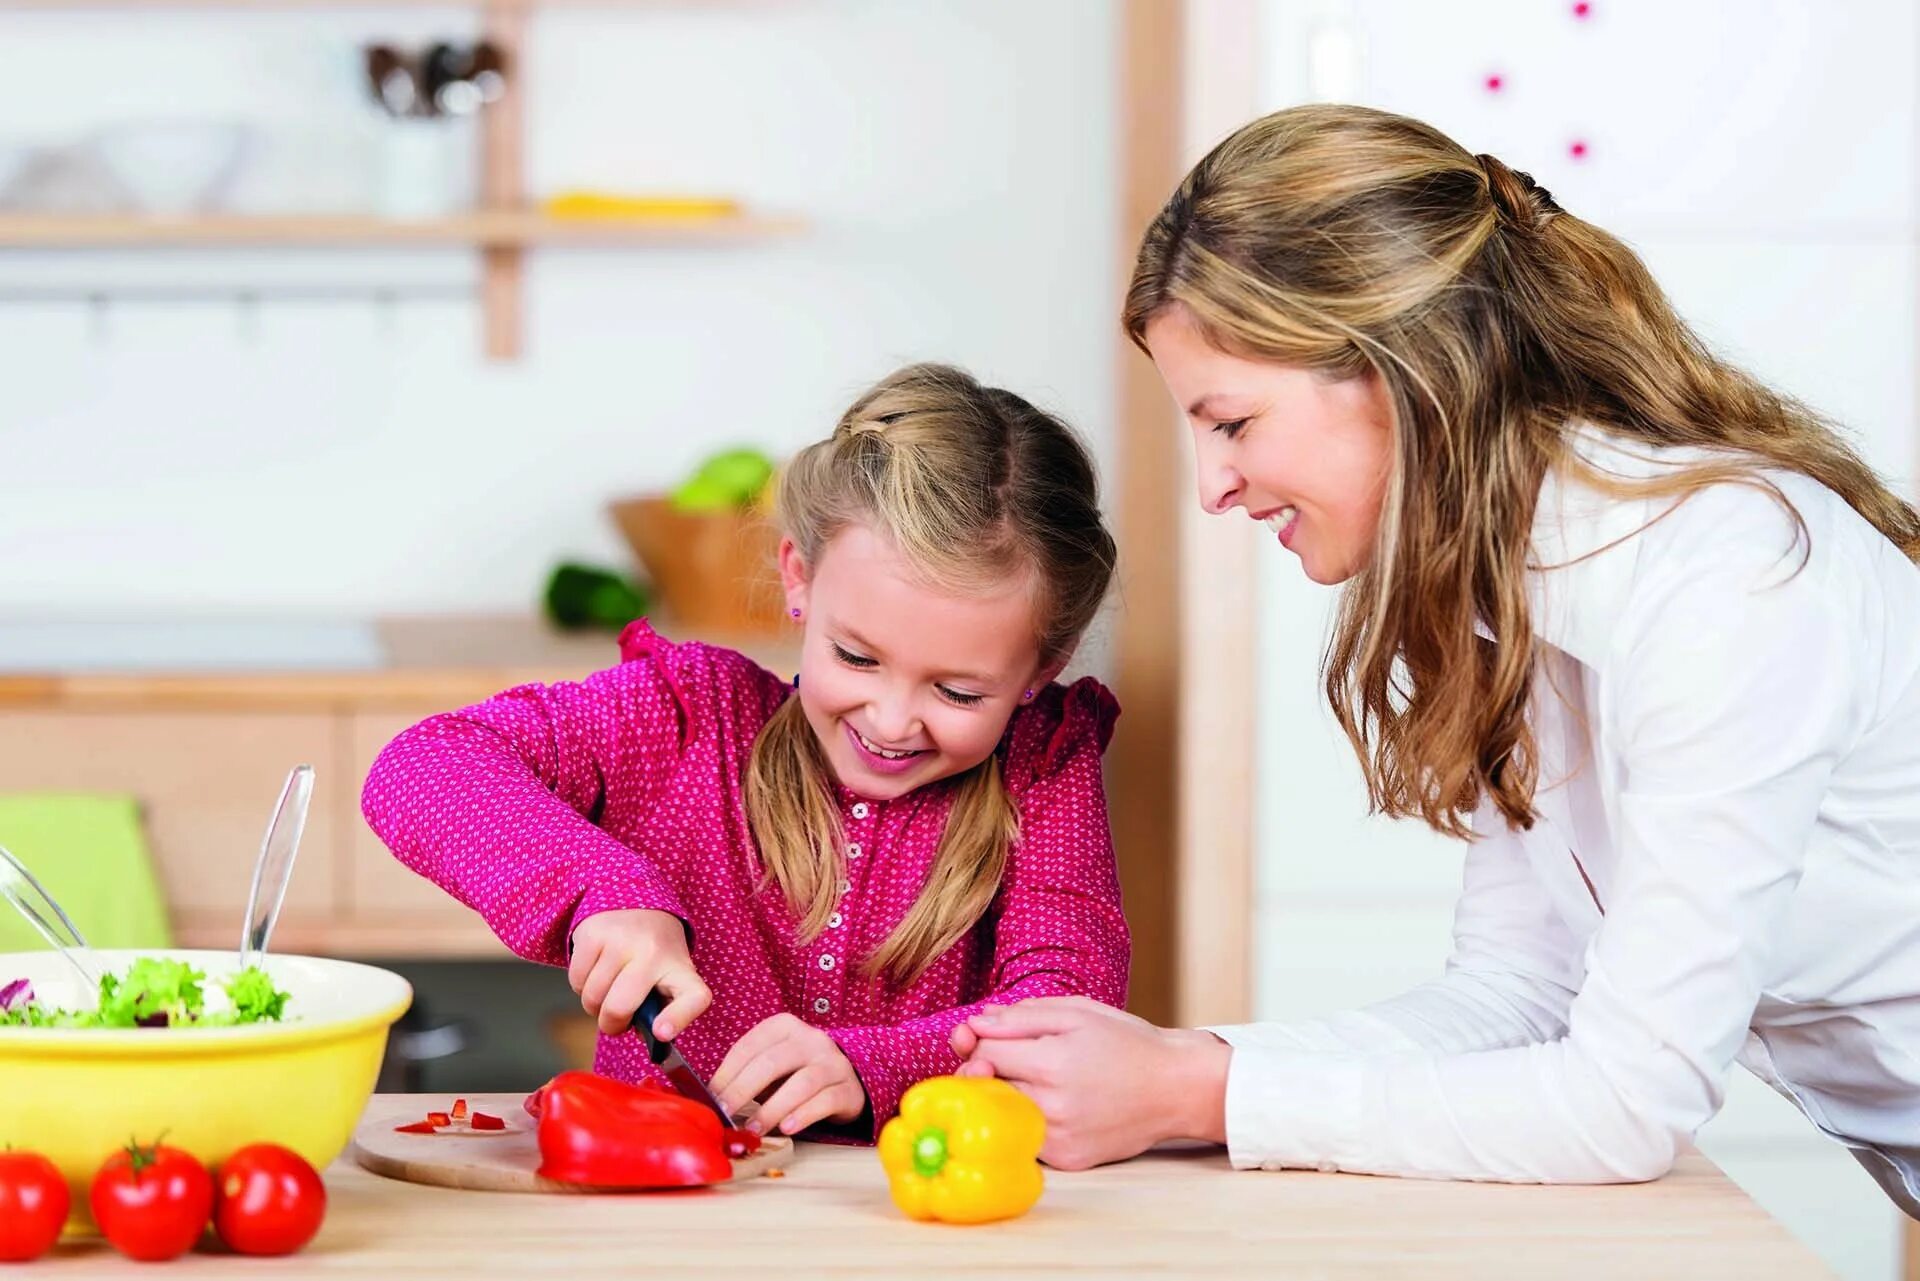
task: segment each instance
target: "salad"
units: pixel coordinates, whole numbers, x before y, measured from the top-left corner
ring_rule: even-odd
[[[211,1013],[205,1007],[204,972],[183,961],[145,957],[134,960],[123,977],[108,973],[101,978],[97,1008],[90,1010],[69,1010],[39,1004],[27,979],[17,979],[0,987],[0,1027],[105,1028],[162,1027],[222,1027],[281,1020],[290,994],[277,988],[268,974],[259,967],[246,967],[222,983],[231,1008]]]

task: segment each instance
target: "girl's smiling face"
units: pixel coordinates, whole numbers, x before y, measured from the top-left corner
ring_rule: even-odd
[[[780,562],[788,607],[800,611],[804,632],[797,698],[837,780],[869,799],[888,800],[976,766],[993,752],[1027,689],[1037,690],[1059,672],[1060,665],[1043,666],[1035,633],[1033,585],[1027,576],[982,594],[955,595],[928,586],[887,539],[856,523],[830,538],[813,565],[804,564],[791,540],[782,540]]]
[[[1392,406],[1384,384],[1375,372],[1339,380],[1308,368],[1248,359],[1226,353],[1208,343],[1184,305],[1163,308],[1145,327],[1144,338],[1158,371],[1193,430],[1201,506],[1212,515],[1240,507],[1275,531],[1281,543],[1298,556],[1308,577],[1321,584],[1340,584],[1370,564],[1392,457]]]

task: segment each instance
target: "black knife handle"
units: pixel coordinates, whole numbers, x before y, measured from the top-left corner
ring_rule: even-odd
[[[667,999],[657,988],[648,993],[634,1014],[631,1025],[644,1039],[650,1061],[656,1065],[661,1064],[671,1049],[670,1044],[655,1035],[652,1027],[667,1006]]]

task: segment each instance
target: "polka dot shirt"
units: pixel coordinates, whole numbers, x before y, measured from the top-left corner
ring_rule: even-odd
[[[860,962],[891,934],[922,890],[952,803],[951,785],[938,782],[886,803],[836,788],[848,847],[840,901],[824,932],[806,942],[778,887],[759,888],[763,874],[744,807],[744,780],[755,735],[791,692],[788,683],[732,650],[663,640],[642,620],[621,635],[622,664],[577,682],[524,686],[409,728],[385,747],[366,781],[362,802],[367,821],[402,862],[480,913],[509,949],[528,960],[563,967],[573,928],[597,911],[644,908],[673,912],[690,926],[693,962],[714,993],[714,1005],[675,1041],[693,1068],[710,1076],[738,1037],[783,1011],[827,1031],[859,1073],[872,1107],[852,1137],[870,1140],[912,1083],[959,1067],[948,1040],[953,1026],[984,1005],[1075,993],[1118,1006],[1125,998],[1130,954],[1099,763],[1119,710],[1109,691],[1090,678],[1046,688],[1013,715],[999,749],[1021,828],[998,894],[981,921],[908,988],[895,988],[861,975]],[[628,1081],[653,1075],[640,1039],[631,1032],[599,1041],[595,1070]]]

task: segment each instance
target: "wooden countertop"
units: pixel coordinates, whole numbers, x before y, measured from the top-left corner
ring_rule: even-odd
[[[360,708],[443,709],[466,705],[516,684],[578,677],[614,664],[618,657],[616,635],[610,632],[562,633],[530,615],[432,616],[380,619],[376,625],[386,662],[376,667],[340,670],[171,671],[0,673],[0,707],[124,708],[129,707],[213,708],[230,710]],[[724,636],[701,633],[697,639],[738,649],[775,671],[792,671],[798,655],[789,638],[778,636]],[[655,620],[659,631],[676,639],[694,639],[694,633],[667,620]]]
[[[1156,1152],[1127,1163],[1078,1174],[1049,1173],[1042,1202],[1026,1218],[971,1229],[909,1222],[893,1208],[873,1151],[805,1144],[786,1176],[701,1192],[612,1197],[563,1197],[456,1191],[388,1181],[342,1161],[327,1170],[330,1217],[310,1249],[290,1259],[257,1261],[195,1253],[177,1261],[192,1276],[523,1278],[527,1276],[785,1277],[972,1278],[1060,1277],[1459,1278],[1685,1278],[1689,1280],[1829,1277],[1820,1262],[1702,1156],[1689,1153],[1671,1176],[1650,1185],[1599,1187],[1526,1187],[1313,1174],[1232,1171],[1219,1149]],[[101,1276],[154,1275],[95,1241],[65,1246],[33,1274]]]

